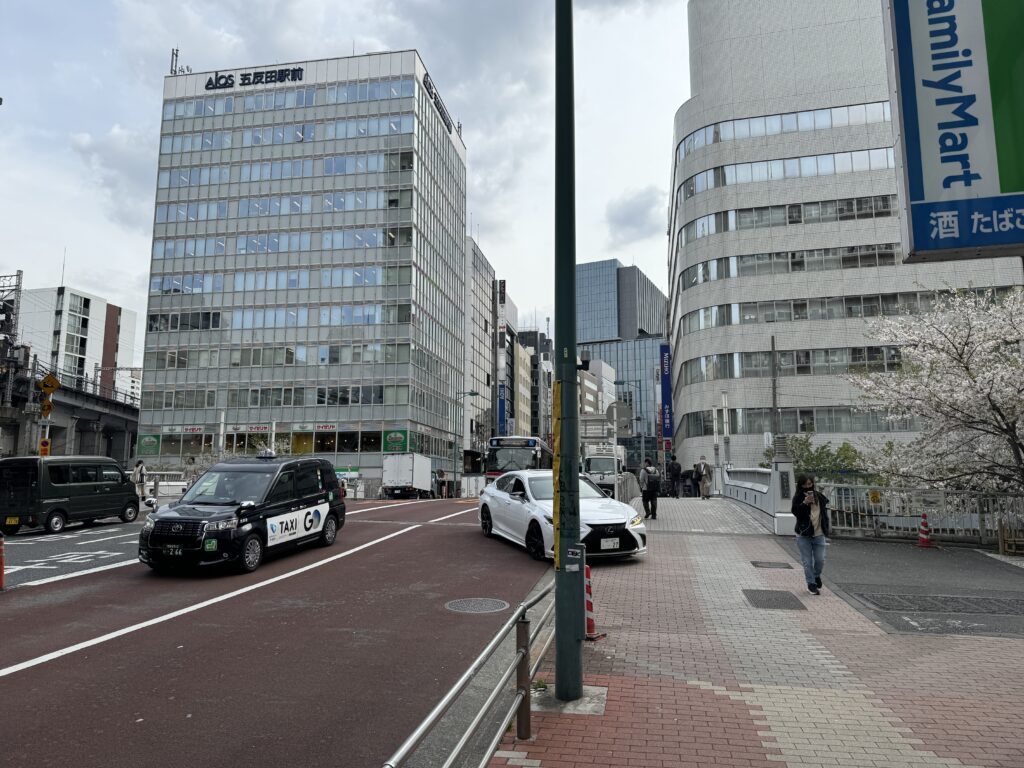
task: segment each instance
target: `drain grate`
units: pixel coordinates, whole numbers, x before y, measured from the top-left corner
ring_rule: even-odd
[[[792,565],[785,562],[763,561],[750,561],[754,568],[773,569],[792,569]]]
[[[806,608],[794,594],[788,591],[780,590],[763,590],[745,589],[741,591],[754,608],[792,610],[806,610]]]
[[[491,598],[463,598],[454,600],[445,604],[446,608],[454,612],[479,614],[499,612],[508,609],[511,605],[507,602],[499,599]]]
[[[1003,598],[964,596],[890,594],[882,593],[856,593],[859,598],[882,611],[920,612],[1024,616],[1024,599],[1016,598]]]

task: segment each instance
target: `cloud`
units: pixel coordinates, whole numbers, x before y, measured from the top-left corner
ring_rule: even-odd
[[[156,166],[154,152],[157,146],[156,140],[137,131],[126,129],[115,123],[105,135],[95,137],[89,133],[72,134],[70,141],[71,147],[87,167],[87,182],[101,193],[112,219],[128,228],[150,231],[152,226]]]
[[[617,248],[652,237],[664,235],[664,225],[665,193],[656,186],[652,185],[642,189],[628,191],[608,204],[605,217],[609,232],[611,246]]]

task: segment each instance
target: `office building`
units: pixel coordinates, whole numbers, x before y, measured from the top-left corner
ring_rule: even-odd
[[[665,341],[664,333],[667,309],[667,298],[639,268],[623,266],[617,259],[577,265],[577,353],[587,351],[592,359],[607,362],[616,373],[618,400],[630,407],[634,417],[632,437],[619,439],[627,448],[627,467],[639,467],[643,456],[654,456],[659,447],[659,391],[657,375],[660,345]]]
[[[464,143],[421,59],[415,51],[395,52],[168,76],[164,83],[143,384],[140,445],[160,464],[172,465],[198,453],[254,453],[269,445],[277,451],[321,456],[364,477],[371,492],[380,472],[383,451],[416,451],[432,457],[434,468],[451,471],[463,431],[457,392],[463,390],[466,167]]]
[[[494,291],[495,275],[494,269],[473,238],[467,235],[465,239],[466,247],[465,282],[465,311],[466,329],[465,333],[464,392],[478,392],[476,396],[464,396],[463,437],[465,472],[483,472],[482,460],[488,439],[493,435],[494,423],[492,416],[494,381],[495,349],[493,341],[497,316]]]
[[[137,313],[118,306],[99,296],[68,286],[26,289],[22,294],[19,328],[19,343],[29,345],[40,367],[53,371],[69,385],[115,400],[138,403],[138,392],[133,389],[132,371],[135,364],[135,348]]]
[[[521,423],[519,388],[520,383],[519,370],[521,363],[518,308],[506,290],[506,280],[500,279],[495,282],[495,291],[497,311],[497,322],[495,338],[495,366],[496,398],[494,410],[495,435],[502,436],[522,434],[522,431],[529,422],[528,412],[522,415],[523,420]]]
[[[756,466],[763,456],[766,433],[813,432],[834,444],[868,437],[899,440],[912,435],[913,423],[889,423],[882,414],[856,410],[859,391],[843,377],[850,371],[886,371],[900,366],[900,349],[881,345],[871,336],[874,318],[926,310],[936,290],[1011,286],[1021,281],[1018,258],[918,265],[904,265],[897,209],[893,127],[884,43],[882,3],[872,0],[690,0],[689,9],[691,98],[675,114],[669,225],[670,313],[675,449],[685,467],[701,454],[740,466]]]
[[[531,402],[530,407],[530,435],[537,436],[551,444],[553,440],[552,421],[553,347],[553,340],[543,332],[536,330],[531,330],[520,333],[520,340],[530,353]]]

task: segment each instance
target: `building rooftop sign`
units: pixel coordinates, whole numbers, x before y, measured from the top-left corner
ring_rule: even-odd
[[[1024,3],[989,0],[889,0],[892,44],[891,81],[895,86],[900,122],[897,156],[902,175],[901,198],[909,262],[990,257],[1024,244],[1024,155],[1019,140],[1024,128],[1024,46],[1020,45],[1019,32],[1024,26]]]
[[[289,68],[271,69],[240,73],[237,82],[234,74],[222,74],[216,71],[207,80],[205,84],[205,90],[216,90],[232,88],[236,86],[246,86],[274,84],[288,82],[298,82],[303,80],[304,68]]]

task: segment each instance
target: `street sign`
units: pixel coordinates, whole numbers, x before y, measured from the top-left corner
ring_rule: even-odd
[[[49,439],[44,438],[39,440],[38,447],[38,452],[39,456],[50,456],[50,448],[51,444]]]
[[[41,418],[45,419],[49,418],[53,410],[53,403],[48,399],[44,399],[39,405]]]
[[[51,373],[46,375],[43,379],[37,382],[37,387],[47,395],[51,394],[60,388],[61,384],[58,378]]]
[[[1020,128],[1024,110],[1023,50],[1017,33],[1024,25],[1024,3],[982,0],[890,0],[891,81],[898,106],[899,128],[896,144],[897,164],[901,174],[900,203],[907,215],[901,217],[908,249],[907,262],[986,258],[1024,246],[1024,153],[1020,152]]]

